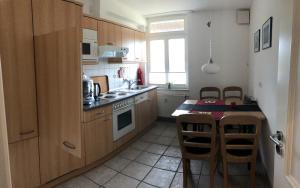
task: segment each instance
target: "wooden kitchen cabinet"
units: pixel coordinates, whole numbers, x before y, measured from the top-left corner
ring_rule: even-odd
[[[135,60],[138,62],[145,62],[146,60],[146,44],[145,33],[137,31],[135,31],[134,34],[135,38],[134,36],[135,46]]]
[[[38,140],[37,136],[36,138],[26,140],[11,144],[9,144],[10,164],[11,175],[12,183],[12,187],[17,188],[30,188],[37,187],[40,185],[39,162]]]
[[[99,43],[101,45],[116,45],[115,32],[115,25],[111,23],[103,21],[99,21],[98,26],[99,26],[98,28],[99,36],[100,34]]]
[[[141,132],[151,125],[157,118],[157,93],[156,89],[148,92],[148,99],[142,102],[135,105],[135,111],[136,129],[139,131],[137,132]]]
[[[38,100],[39,128],[40,170],[42,183],[45,183],[69,172],[84,166],[84,161],[83,157],[81,121],[82,100],[81,95],[82,91],[81,86],[81,54],[80,49],[81,33],[82,7],[78,4],[72,1],[56,0],[32,0],[33,19],[34,29],[35,53],[36,75]]]
[[[115,45],[118,47],[122,47],[122,27],[118,25],[114,25],[115,35]]]
[[[85,154],[86,161],[86,165],[87,165],[100,159],[110,153],[116,149],[116,144],[113,140],[113,134],[112,111],[112,105],[108,105],[103,107],[90,110],[84,112],[83,116],[83,120],[84,138],[85,148],[86,156]]]
[[[139,134],[141,132],[146,128],[148,124],[148,120],[147,118],[149,114],[148,113],[149,111],[147,106],[148,102],[146,101],[140,103],[135,105],[135,112],[136,124],[136,128]]]
[[[129,29],[124,27],[122,27],[122,47],[126,47],[130,50],[129,51],[127,55],[124,59],[127,61],[135,61],[135,51],[134,44],[135,46],[134,41],[134,30]]]
[[[38,136],[37,117],[35,73],[34,52],[34,48],[32,24],[31,0],[2,0],[0,4],[0,55],[2,60],[1,63],[3,74],[3,81],[5,104],[6,116],[8,132],[8,142],[13,143],[22,140],[32,138]]]
[[[151,90],[149,93],[150,113],[150,121],[153,122],[157,120],[158,114],[158,107],[157,100],[158,102],[157,94],[157,90],[155,89],[156,90]]]
[[[95,19],[85,16],[83,16],[82,21],[82,28],[93,30],[97,31],[98,29],[98,23],[96,22],[99,22]]]
[[[113,140],[112,118],[111,114],[105,116],[88,123],[86,123],[82,126],[84,126],[86,157],[86,165],[90,164],[95,161],[99,160],[107,155],[112,152],[115,148]]]

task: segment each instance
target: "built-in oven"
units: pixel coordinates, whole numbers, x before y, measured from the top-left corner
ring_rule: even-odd
[[[129,133],[135,129],[135,121],[134,104],[134,100],[133,98],[129,98],[113,104],[113,137],[114,141]]]
[[[85,61],[97,61],[98,57],[98,42],[97,31],[92,30],[88,29],[83,29],[83,35],[82,48],[81,46],[82,52],[82,60]]]

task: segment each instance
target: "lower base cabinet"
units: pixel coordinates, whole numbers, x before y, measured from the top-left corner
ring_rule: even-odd
[[[12,180],[12,187],[17,188],[30,188],[37,187],[40,185],[39,162],[38,139],[37,137],[35,138],[21,141],[16,143],[10,144],[9,143],[10,164]]]
[[[147,100],[135,105],[135,112],[136,128],[138,132],[141,132],[150,126],[157,118],[157,107],[158,109],[157,102],[157,91],[155,90],[151,90],[153,91],[148,92],[148,98]]]
[[[85,143],[86,157],[86,165],[91,164],[91,163],[101,159],[102,158],[113,151],[116,147],[113,141],[112,116],[111,114],[100,118],[88,123],[83,124],[84,130]]]

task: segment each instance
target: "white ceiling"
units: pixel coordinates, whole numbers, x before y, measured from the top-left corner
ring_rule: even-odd
[[[252,0],[118,0],[121,2],[126,4],[134,9],[144,16],[152,16],[156,14],[162,14],[174,12],[189,11],[203,10],[210,9],[231,9],[246,8],[250,8],[251,6]]]

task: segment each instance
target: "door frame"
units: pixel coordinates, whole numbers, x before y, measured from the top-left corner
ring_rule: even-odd
[[[285,150],[284,150],[286,155],[284,161],[284,165],[285,175],[288,182],[292,187],[300,187],[299,182],[293,177],[292,172],[293,144],[294,136],[293,131],[296,123],[295,120],[296,108],[297,92],[296,94],[297,89],[297,85],[300,80],[300,75],[298,75],[298,68],[300,57],[299,59],[300,51],[300,12],[296,10],[300,5],[300,1],[294,1],[293,12],[293,21],[292,38],[291,53],[290,76],[288,107],[287,127],[285,141],[286,142],[285,146]]]
[[[6,118],[5,107],[4,92],[3,85],[1,59],[1,53],[0,56],[0,173],[1,171],[0,178],[0,187],[3,186],[9,188],[13,187],[12,186],[10,168],[9,153],[8,142],[7,127]]]

